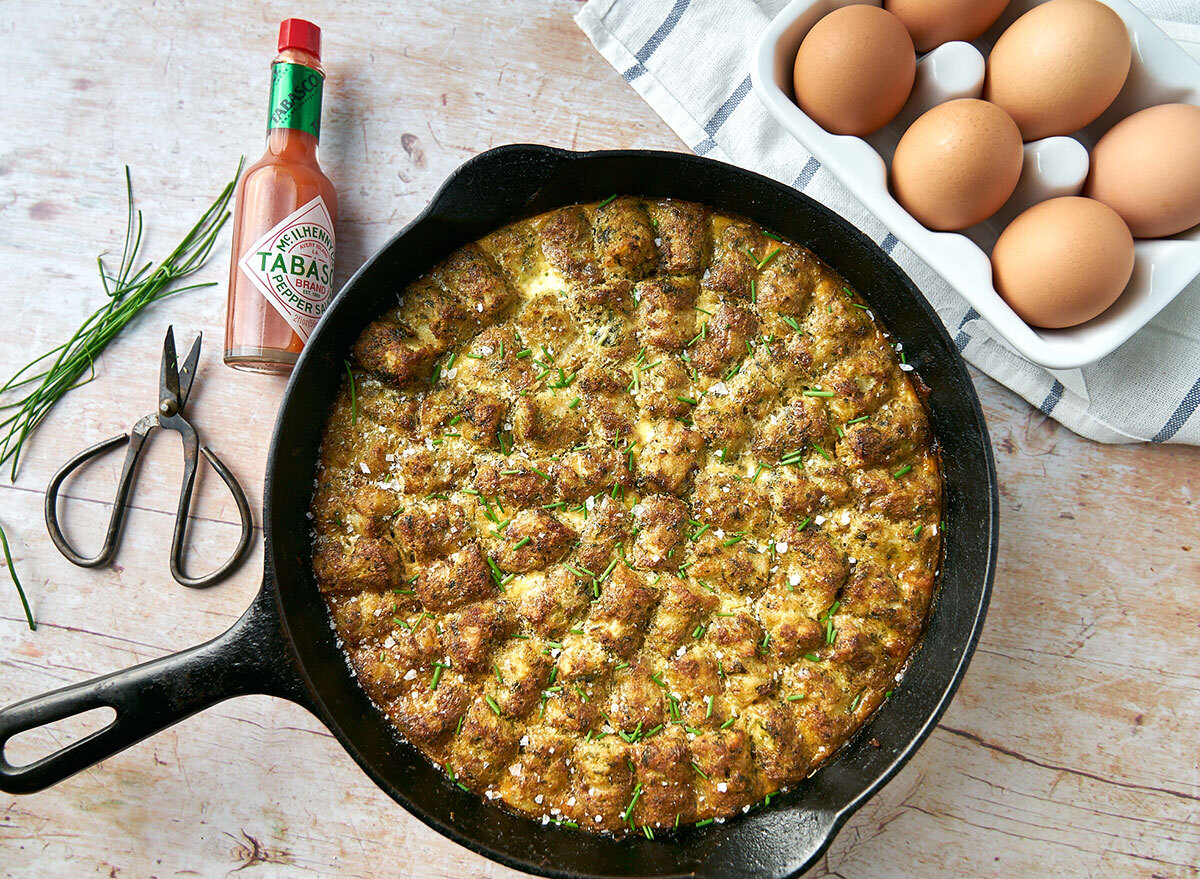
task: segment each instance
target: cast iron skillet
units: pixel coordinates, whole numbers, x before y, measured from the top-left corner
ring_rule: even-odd
[[[532,145],[512,145],[488,151],[467,162],[451,176],[424,212],[361,267],[332,304],[300,357],[283,398],[268,459],[264,498],[265,568],[263,587],[246,613],[229,631],[207,643],[136,667],[29,699],[0,711],[0,790],[25,794],[45,788],[208,706],[238,694],[263,693],[290,699],[313,711],[381,788],[432,828],[477,852],[515,868],[552,877],[785,877],[798,875],[821,855],[849,816],[895,774],[933,728],[963,677],[984,621],[995,565],[998,520],[996,476],[985,423],[968,373],[940,321],[909,279],[873,242],[827,208],[786,186],[744,170],[690,155],[645,151],[574,153]],[[899,341],[931,391],[929,406],[942,451],[945,483],[945,560],[926,635],[895,693],[835,758],[788,794],[735,819],[650,840],[639,837],[621,841],[589,836],[506,813],[457,788],[398,736],[356,683],[338,648],[310,567],[309,505],[322,425],[343,373],[343,358],[364,325],[394,303],[397,291],[454,249],[507,223],[566,204],[601,199],[613,193],[679,197],[745,216],[809,247],[859,289]],[[17,733],[104,705],[117,711],[111,725],[34,763],[16,768],[3,758],[3,746]]]

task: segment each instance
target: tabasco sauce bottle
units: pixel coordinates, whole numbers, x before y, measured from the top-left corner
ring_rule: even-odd
[[[224,363],[236,368],[269,373],[288,373],[332,295],[337,201],[333,185],[319,167],[317,156],[324,74],[320,62],[320,28],[306,20],[288,19],[280,24],[277,55],[272,64],[266,153],[244,173],[237,186],[224,353]]]

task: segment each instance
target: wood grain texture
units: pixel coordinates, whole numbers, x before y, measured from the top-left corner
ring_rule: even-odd
[[[999,575],[983,640],[960,693],[933,736],[894,781],[852,818],[812,877],[1200,876],[1200,510],[1200,451],[1178,446],[1102,447],[1071,435],[988,378],[976,375],[996,447],[1003,496]],[[161,256],[232,173],[239,153],[258,154],[276,21],[296,10],[281,3],[6,4],[0,28],[9,69],[23,72],[6,97],[0,148],[0,241],[9,332],[0,337],[0,371],[9,374],[32,354],[59,342],[100,299],[93,256],[119,247],[123,229],[121,165],[128,162],[149,225],[146,255]],[[517,875],[434,834],[380,792],[310,714],[283,701],[250,696],[221,704],[48,791],[25,797],[0,796],[0,873],[9,877],[178,876],[496,877]],[[303,11],[323,26],[328,68],[321,160],[340,190],[338,283],[423,206],[446,174],[471,154],[505,141],[535,141],[575,148],[648,147],[679,149],[683,146],[592,49],[571,20],[573,0],[427,4],[313,2]],[[159,437],[145,463],[118,562],[97,572],[74,568],[53,551],[41,521],[41,491],[53,469],[83,445],[122,431],[152,407],[162,333],[169,322],[182,340],[202,329],[207,341],[189,415],[241,479],[256,509],[281,380],[233,373],[220,364],[227,250],[218,250],[204,276],[220,286],[155,305],[97,364],[97,381],[71,395],[32,442],[16,485],[0,482],[0,513],[41,627],[29,633],[11,587],[0,582],[0,704],[188,647],[221,632],[243,611],[258,585],[260,548],[232,580],[204,593],[176,586],[165,568],[180,464],[175,441]],[[68,526],[86,548],[96,545],[120,462],[114,454],[69,484]],[[235,511],[218,479],[202,478],[194,565],[215,565],[236,541]],[[25,755],[73,731],[33,732],[12,746]]]

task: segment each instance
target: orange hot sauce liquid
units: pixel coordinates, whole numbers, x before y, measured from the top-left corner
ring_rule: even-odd
[[[238,265],[245,250],[284,218],[319,195],[324,199],[332,219],[337,217],[337,198],[334,186],[320,168],[317,157],[318,139],[307,131],[287,128],[269,129],[266,154],[245,171],[235,190],[236,202],[227,312],[224,363],[241,370],[278,374],[289,374],[305,342],[264,297]],[[301,48],[285,48],[272,63],[284,61],[322,70],[318,56]]]

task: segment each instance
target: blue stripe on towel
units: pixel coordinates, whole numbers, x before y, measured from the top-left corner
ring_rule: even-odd
[[[674,28],[690,4],[690,0],[677,0],[664,20],[635,55],[636,63],[625,71],[622,75],[625,82],[630,82],[646,72],[645,64]]]
[[[749,93],[751,89],[751,79],[748,74],[735,89],[728,99],[720,106],[706,124],[704,128],[708,136],[693,148],[698,155],[705,155],[716,147],[715,135]]]
[[[969,307],[958,327],[958,332],[954,340],[957,350],[961,353],[971,341],[971,336],[962,329],[969,322],[979,318],[979,314],[973,307]]]
[[[812,181],[820,167],[819,161],[814,157],[810,157],[792,184],[793,188],[803,191]]]
[[[1200,404],[1200,380],[1199,378],[1181,402],[1178,407],[1164,426],[1150,441],[1159,443],[1168,441],[1181,429]]]
[[[1038,408],[1047,416],[1051,414],[1060,401],[1063,393],[1065,389],[1061,382],[1056,379],[1047,395]]]
[[[892,233],[888,232],[885,236],[880,245],[884,252],[890,255],[898,244],[898,240]]]

